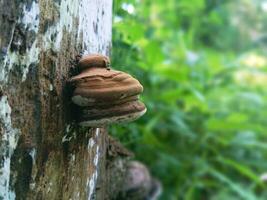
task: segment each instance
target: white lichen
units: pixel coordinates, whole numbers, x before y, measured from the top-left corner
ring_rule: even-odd
[[[11,108],[8,103],[7,96],[2,96],[0,100],[0,119],[2,130],[1,142],[0,149],[0,199],[2,199],[7,200],[7,199],[11,200],[15,199],[15,193],[11,190],[9,186],[10,180],[10,171],[11,157],[17,145],[18,138],[19,134],[18,130],[13,128],[12,126],[11,117]]]
[[[92,149],[95,143],[94,139],[92,138],[90,138],[88,144],[88,150]]]
[[[54,25],[49,27],[45,34],[43,38],[43,45],[45,49],[53,48],[54,51],[59,51],[63,35],[63,30],[70,32],[76,32],[76,20],[78,19],[78,38],[77,46],[81,41],[84,54],[93,53],[98,53],[107,54],[107,51],[110,45],[111,37],[112,15],[112,0],[106,0],[102,1],[98,0],[84,0],[78,1],[66,0],[62,0],[59,6],[60,18],[58,22]],[[55,36],[54,41],[51,41],[51,37],[53,35]]]
[[[99,53],[106,54],[110,45],[111,36],[112,14],[112,1],[110,0],[101,1],[97,0],[84,0],[78,1],[66,0],[62,0],[59,6],[60,16],[59,20],[52,26],[50,26],[41,39],[36,37],[30,48],[26,49],[26,52],[21,56],[18,51],[11,52],[10,48],[13,38],[15,27],[14,25],[11,37],[10,42],[7,48],[7,54],[2,64],[4,66],[0,68],[0,82],[6,83],[8,79],[8,73],[14,65],[22,66],[22,81],[25,81],[29,70],[29,66],[38,62],[39,58],[40,48],[44,50],[51,49],[56,52],[60,52],[61,43],[63,36],[63,30],[70,33],[76,31],[75,23],[78,18],[78,39],[77,46],[81,41],[84,54],[91,53]],[[32,31],[37,34],[39,25],[39,18],[40,12],[38,3],[33,2],[29,11],[24,5],[22,17],[16,22],[23,24],[27,31]]]
[[[67,125],[65,131],[66,129],[66,133],[69,133],[70,131],[71,125],[69,124]]]
[[[71,157],[71,161],[74,162],[75,162],[75,154],[72,154]]]
[[[99,158],[99,146],[97,146],[96,149],[96,154],[94,158],[94,164],[96,168],[98,166]]]
[[[35,165],[36,149],[34,148],[29,152],[29,156],[30,155],[32,159],[33,165]]]
[[[57,6],[60,13],[60,17],[58,21],[52,26],[50,26],[43,36],[42,38],[41,45],[43,49],[52,49],[56,52],[60,51],[61,42],[63,37],[63,30],[70,32],[74,31],[73,27],[75,22],[74,22],[76,15],[77,17],[78,9],[78,3],[77,1],[67,0],[62,0],[60,4],[60,5]],[[54,37],[50,37],[53,35]]]
[[[72,137],[73,136],[64,135],[62,139],[62,143],[68,142],[71,141]]]
[[[65,129],[65,133],[62,138],[62,143],[71,141],[74,137],[75,140],[76,136],[77,138],[76,131],[73,130],[71,131],[72,126],[69,124],[67,124]]]
[[[88,143],[88,147],[92,147],[91,148],[87,150],[91,151],[90,150],[92,151],[92,149],[95,145],[95,154],[93,161],[94,166],[94,171],[92,175],[88,178],[87,182],[88,192],[88,200],[91,200],[96,187],[97,180],[98,176],[98,166],[100,155],[100,154],[99,146],[94,144],[96,143],[91,143],[90,146]],[[95,131],[96,138],[99,133],[100,129],[98,128],[97,127]],[[91,137],[89,141],[90,144],[90,141],[93,141]]]
[[[3,61],[3,62],[0,63],[1,67],[0,68],[0,83],[3,82],[7,82],[8,78],[8,73],[11,67],[11,65],[7,65],[7,63],[9,59],[9,52],[11,44],[13,40],[15,29],[15,23],[12,28],[10,40],[7,47],[7,53]]]
[[[112,14],[112,0],[81,0],[79,7],[79,24],[78,31],[79,35],[82,35],[84,53],[99,53],[106,54],[110,44],[111,36]]]
[[[53,91],[53,85],[51,84],[49,84],[49,91]]]
[[[0,82],[5,83],[8,81],[8,75],[13,66],[17,65],[22,67],[21,72],[22,70],[22,81],[24,81],[29,70],[30,65],[38,62],[39,49],[37,46],[37,38],[35,39],[30,48],[26,49],[25,53],[21,55],[18,51],[14,51],[12,52],[10,51],[10,47],[12,42],[16,24],[14,24],[12,32],[10,39],[10,41],[7,48],[7,53],[2,64],[1,62],[2,67],[0,67]],[[17,23],[22,24],[27,31],[31,31],[37,35],[39,23],[39,7],[38,3],[33,2],[31,6],[31,9],[27,10],[26,5],[25,5],[23,9],[23,13],[22,17],[18,19]]]
[[[27,6],[25,5],[24,4],[23,11],[23,17],[18,21],[20,22],[29,30],[31,30],[35,32],[36,33],[38,32],[39,20],[39,14],[40,12],[38,3],[37,3],[33,1],[32,5],[30,10],[27,10]]]
[[[92,198],[92,196],[96,186],[97,176],[98,175],[96,170],[95,173],[94,172],[89,180],[89,184],[88,185],[89,189],[88,194],[88,200],[91,200]]]

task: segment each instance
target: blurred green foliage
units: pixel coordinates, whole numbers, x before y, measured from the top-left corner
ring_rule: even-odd
[[[126,146],[134,151],[137,158],[145,163],[150,167],[152,174],[162,181],[164,189],[161,199],[167,200],[182,199],[187,200],[210,199],[214,200],[267,199],[266,183],[261,179],[261,175],[267,172],[267,65],[266,54],[267,2],[262,0],[189,0],[114,0],[112,64],[114,68],[128,72],[140,80],[145,89],[142,98],[148,109],[147,113],[137,122],[111,128],[111,133],[121,140]]]

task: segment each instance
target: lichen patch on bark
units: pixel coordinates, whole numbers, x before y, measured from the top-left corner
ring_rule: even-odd
[[[0,83],[7,83],[9,75],[9,71],[16,66],[19,71],[23,82],[24,81],[30,65],[38,61],[38,50],[36,42],[36,36],[38,31],[39,19],[39,7],[37,3],[33,1],[30,5],[22,4],[16,5],[18,8],[13,9],[12,11],[18,14],[12,17],[13,20],[9,28],[10,35],[5,39],[6,41],[1,44],[1,48],[4,52],[2,50],[2,58],[0,61],[1,66],[0,71]],[[5,8],[6,3],[3,3]]]
[[[12,187],[10,190],[10,171],[11,157],[17,145],[17,143],[19,135],[19,130],[15,129],[12,125],[11,118],[11,108],[8,103],[7,98],[7,96],[3,96],[1,97],[0,98],[0,123],[2,130],[1,129],[0,142],[0,199],[8,199],[12,200],[15,199],[15,195]]]

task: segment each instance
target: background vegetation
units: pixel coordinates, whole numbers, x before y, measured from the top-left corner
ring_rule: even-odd
[[[188,200],[209,199],[215,200],[266,199],[267,195],[266,185],[263,179],[267,169],[267,63],[266,55],[267,39],[266,31],[267,25],[267,1],[259,0],[148,0],[115,0],[114,5],[112,63],[114,68],[126,71],[138,78],[144,86],[145,90],[142,97],[148,109],[147,114],[135,123],[112,127],[111,132],[129,148],[135,152],[137,158],[149,166],[153,175],[162,181],[164,189],[161,199],[167,200],[182,199]]]

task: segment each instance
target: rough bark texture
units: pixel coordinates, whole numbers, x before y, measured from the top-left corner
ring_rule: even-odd
[[[75,56],[81,53],[100,53],[108,55],[111,41],[111,22],[112,0],[59,0],[55,1],[51,0],[0,0],[0,87],[0,199],[35,199],[39,200],[82,199],[105,199],[106,189],[104,178],[105,176],[107,140],[105,129],[82,129],[75,124],[75,117],[77,113],[77,108],[70,101],[71,88],[66,85],[66,81],[70,76]]]

